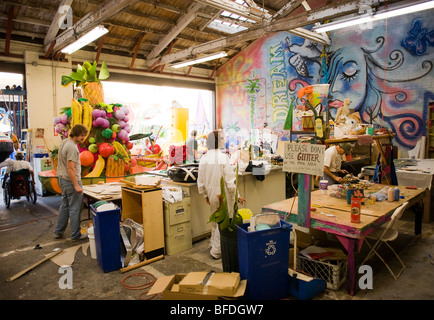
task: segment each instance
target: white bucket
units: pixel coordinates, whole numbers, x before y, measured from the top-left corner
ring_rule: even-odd
[[[97,258],[96,253],[95,238],[94,234],[94,230],[93,226],[87,229],[88,233],[88,235],[90,246],[91,257],[94,259],[96,259]]]

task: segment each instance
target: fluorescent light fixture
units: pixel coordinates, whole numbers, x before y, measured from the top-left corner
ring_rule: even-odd
[[[201,57],[195,59],[182,62],[171,65],[170,67],[177,68],[185,67],[186,66],[195,64],[203,62],[212,60],[223,57],[227,56],[226,52],[222,51],[214,54]]]
[[[101,25],[98,25],[93,29],[79,38],[74,42],[70,44],[61,50],[62,53],[65,53],[70,54],[78,50],[88,44],[97,39],[108,32],[108,29]]]
[[[385,11],[379,12],[373,15],[369,14],[362,15],[354,18],[350,18],[337,21],[326,24],[313,27],[313,30],[319,33],[325,32],[338,29],[352,26],[364,23],[388,18],[406,14],[424,10],[434,8],[434,0],[430,1],[423,2],[409,6],[401,7]]]

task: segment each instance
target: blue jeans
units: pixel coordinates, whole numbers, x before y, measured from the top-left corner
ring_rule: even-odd
[[[71,181],[59,178],[59,183],[62,193],[61,204],[59,210],[57,225],[54,231],[55,234],[60,235],[64,233],[68,223],[68,218],[70,221],[71,239],[76,239],[81,236],[81,232],[80,223],[83,200],[83,193],[77,193]],[[81,182],[80,180],[79,185],[82,186]]]

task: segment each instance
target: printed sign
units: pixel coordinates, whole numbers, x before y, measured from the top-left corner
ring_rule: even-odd
[[[297,173],[301,173],[313,175],[322,176],[324,169],[324,158],[325,146],[323,145],[303,143],[289,142],[285,142],[284,148],[284,152],[283,171]]]

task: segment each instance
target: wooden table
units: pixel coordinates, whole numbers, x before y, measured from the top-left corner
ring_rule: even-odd
[[[400,193],[405,198],[392,202],[385,201],[370,203],[366,200],[364,205],[362,205],[361,212],[361,222],[357,224],[351,222],[350,206],[345,199],[332,198],[318,190],[311,193],[311,206],[318,206],[315,211],[311,211],[310,216],[310,227],[316,229],[321,230],[335,234],[347,251],[348,257],[346,286],[349,294],[354,295],[355,291],[356,277],[356,267],[355,262],[365,237],[389,220],[395,209],[405,202],[409,202],[410,206],[419,202],[424,198],[426,189],[407,189],[404,187],[399,187]],[[286,220],[292,223],[297,223],[298,197],[273,203],[263,207],[262,213],[278,213],[282,219],[290,215]],[[415,214],[415,233],[420,233],[422,220],[422,214]],[[365,191],[365,195],[381,190],[385,185],[375,185]]]

